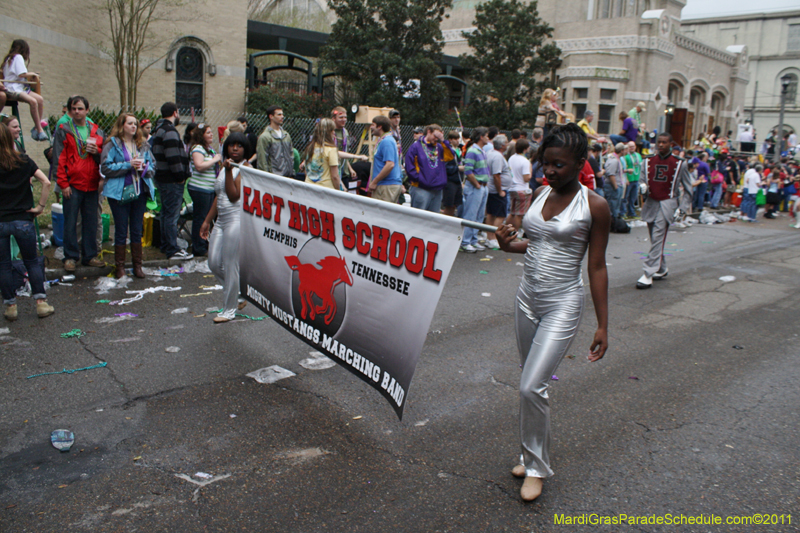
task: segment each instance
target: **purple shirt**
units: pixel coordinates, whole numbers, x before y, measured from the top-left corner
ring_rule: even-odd
[[[629,117],[623,121],[623,131],[626,138],[630,141],[635,141],[638,135],[638,129],[635,120]]]
[[[405,157],[405,169],[410,181],[423,189],[438,191],[444,189],[447,181],[446,166],[444,159],[445,146],[452,153],[452,147],[447,139],[433,146],[425,144],[423,136],[417,141],[412,144]],[[426,152],[433,153],[434,146],[436,150],[437,156],[434,162]]]

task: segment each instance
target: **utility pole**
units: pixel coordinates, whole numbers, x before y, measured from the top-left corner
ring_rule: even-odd
[[[788,74],[781,77],[780,110],[779,116],[778,135],[776,140],[776,144],[774,149],[773,160],[776,164],[780,162],[782,142],[783,142],[784,122],[785,101],[788,88],[793,79]]]

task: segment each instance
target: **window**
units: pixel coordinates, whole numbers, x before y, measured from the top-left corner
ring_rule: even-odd
[[[601,89],[600,92],[600,99],[603,100],[616,100],[616,90],[612,89]]]
[[[584,100],[588,99],[588,88],[574,88],[573,100]]]
[[[612,0],[600,0],[598,7],[598,17],[596,17],[600,19],[611,18],[611,6]]]
[[[800,24],[789,24],[788,28],[787,51],[800,51]]]
[[[796,105],[797,94],[798,84],[798,76],[793,73],[789,73],[788,75],[791,80],[787,88],[785,99],[785,105],[793,106]],[[779,78],[779,88],[781,82]]]
[[[580,120],[584,118],[584,114],[586,110],[587,106],[587,104],[573,104],[572,109],[576,120]]]
[[[615,18],[619,18],[623,16],[623,4],[624,0],[615,0],[614,5],[614,16]]]
[[[614,105],[604,105],[600,104],[599,108],[597,126],[597,132],[601,134],[611,134],[611,125],[615,107]]]
[[[200,50],[190,47],[183,47],[178,51],[176,61],[176,103],[180,111],[192,109],[196,112],[200,112],[203,108],[204,78],[204,63],[203,56]]]

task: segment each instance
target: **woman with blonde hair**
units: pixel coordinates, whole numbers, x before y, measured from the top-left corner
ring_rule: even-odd
[[[31,159],[15,150],[11,130],[4,124],[0,124],[0,289],[6,309],[4,315],[7,320],[12,321],[17,320],[18,314],[13,276],[10,237],[14,236],[20,250],[29,278],[38,316],[42,318],[51,315],[55,309],[47,303],[44,285],[44,271],[37,258],[37,240],[34,218],[42,213],[50,192],[50,181]],[[35,207],[30,182],[32,176],[42,184],[41,195]]]
[[[561,118],[556,120],[556,122],[564,122],[571,114],[566,113],[561,110],[557,102],[558,96],[558,92],[547,87],[544,91],[540,100],[539,109],[535,127],[543,127],[554,124],[555,122],[547,122],[547,116],[553,113]]]
[[[228,122],[221,141],[223,145],[231,133],[237,132],[244,133],[245,131],[244,125],[238,120],[233,120]]]
[[[339,160],[335,136],[335,122],[328,118],[323,118],[317,124],[311,139],[305,151],[305,159],[306,183],[312,183],[337,190],[341,190],[341,182],[338,170]]]
[[[114,234],[115,252],[115,277],[120,278],[125,275],[126,243],[130,228],[130,244],[134,277],[145,278],[142,268],[143,254],[142,246],[143,220],[148,198],[155,200],[155,189],[152,179],[155,173],[155,166],[149,144],[144,140],[137,117],[129,113],[123,113],[117,119],[103,148],[100,171],[105,181],[103,193],[107,198],[114,218],[115,230]]]

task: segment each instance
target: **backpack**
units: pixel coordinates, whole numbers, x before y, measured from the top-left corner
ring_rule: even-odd
[[[630,233],[631,229],[627,222],[621,218],[612,217],[610,231],[613,233],[618,233],[625,234]]]

